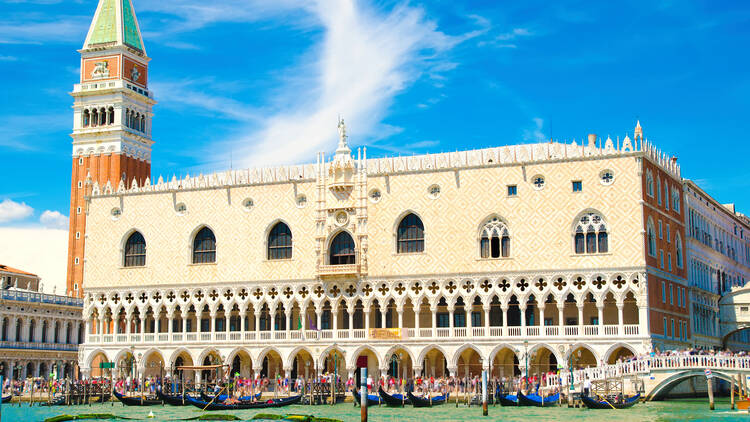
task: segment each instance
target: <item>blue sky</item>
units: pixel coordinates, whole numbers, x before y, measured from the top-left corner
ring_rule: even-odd
[[[640,118],[646,137],[668,153],[678,155],[684,176],[695,180],[721,202],[735,202],[741,212],[750,213],[750,168],[747,164],[750,98],[749,54],[750,3],[744,2],[652,1],[634,2],[511,2],[291,0],[133,0],[149,57],[151,88],[158,100],[153,125],[152,176],[205,172],[233,167],[314,161],[314,152],[335,150],[337,114],[345,116],[352,145],[367,145],[369,156],[448,151],[526,142],[581,139],[589,133],[624,137]],[[79,53],[97,1],[29,0],[0,0],[0,73],[4,93],[0,98],[0,151],[4,176],[0,180],[0,226],[31,226],[64,227],[69,205],[72,103],[69,93],[78,78]]]

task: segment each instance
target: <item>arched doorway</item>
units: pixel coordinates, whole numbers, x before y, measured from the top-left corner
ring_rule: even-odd
[[[492,365],[492,376],[502,379],[505,378],[511,378],[520,375],[519,362],[516,354],[512,349],[505,347],[496,352],[493,358]]]
[[[388,352],[383,358],[388,362],[388,368],[387,375],[394,378],[401,379],[407,379],[413,377],[413,366],[410,354],[403,348],[399,347]]]
[[[90,371],[91,369],[90,376],[93,378],[97,378],[105,376],[105,370],[100,367],[102,363],[108,363],[109,361],[106,356],[103,352],[98,352],[92,359],[90,365]]]
[[[239,349],[231,360],[231,368],[230,376],[235,377],[239,376],[244,378],[248,378],[252,376],[252,361],[250,356],[248,352],[243,349]]]
[[[163,377],[164,371],[164,360],[160,352],[153,350],[147,354],[144,358],[145,359],[143,363],[144,377]]]
[[[424,377],[446,377],[449,375],[447,359],[441,350],[437,348],[432,348],[424,354],[422,366],[422,373]]]
[[[283,375],[283,367],[282,360],[279,353],[275,350],[272,349],[267,352],[263,358],[261,371],[260,376],[264,378],[275,379],[280,375]]]
[[[584,346],[579,346],[573,350],[571,360],[573,368],[577,369],[581,368],[594,367],[598,366],[597,364],[597,360],[594,354],[591,350]]]
[[[625,360],[629,358],[634,356],[633,351],[629,348],[624,346],[620,346],[614,350],[610,353],[607,359],[607,364],[614,364],[621,360]]]
[[[461,377],[472,378],[477,375],[481,375],[482,367],[481,356],[473,347],[469,347],[462,351],[461,351],[456,362],[457,364],[457,376]]]
[[[557,357],[549,347],[541,345],[528,351],[528,376],[535,376],[539,377],[543,373],[556,371],[558,364]],[[520,364],[526,365],[526,361]]]
[[[355,376],[356,385],[361,385],[361,373],[360,368],[367,368],[368,376],[372,378],[374,382],[380,378],[379,361],[376,354],[370,348],[364,348],[355,356],[355,365],[357,369]]]
[[[223,361],[217,351],[212,350],[204,357],[201,363],[204,366],[209,366],[222,365]],[[219,373],[222,372],[215,369],[211,370],[207,369],[201,371],[201,379],[203,383],[215,383],[222,374]]]

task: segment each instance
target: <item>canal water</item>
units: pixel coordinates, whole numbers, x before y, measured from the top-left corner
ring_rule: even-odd
[[[638,404],[629,410],[604,410],[570,409],[566,407],[540,408],[526,407],[510,408],[490,405],[488,418],[483,418],[480,407],[460,407],[456,408],[454,404],[418,409],[410,407],[400,408],[370,407],[369,420],[373,422],[388,421],[414,421],[431,422],[454,421],[515,421],[519,422],[600,421],[608,419],[612,422],[657,421],[749,421],[750,416],[747,412],[731,411],[729,401],[724,399],[717,400],[715,412],[709,411],[707,399],[686,399]],[[85,406],[37,407],[2,405],[2,422],[25,422],[42,421],[48,417],[64,414],[101,413],[109,413],[130,418],[146,420],[149,411],[153,411],[155,418],[149,421],[172,421],[197,417],[202,412],[193,406],[179,407],[163,406],[141,407],[124,407],[119,403],[112,405],[108,403]],[[348,422],[360,420],[359,409],[350,403],[333,406],[310,406],[296,405],[281,409],[233,411],[211,413],[233,414],[248,420],[258,413],[288,414],[293,413],[335,418]]]

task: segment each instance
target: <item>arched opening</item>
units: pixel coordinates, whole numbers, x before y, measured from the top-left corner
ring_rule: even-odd
[[[577,219],[574,225],[574,248],[576,254],[585,254],[608,253],[608,237],[607,228],[604,219],[601,214],[594,212],[586,212]]]
[[[411,358],[408,352],[402,348],[397,348],[385,354],[384,358],[388,363],[388,368],[387,375],[397,379],[407,379],[412,377],[413,373],[413,367]]]
[[[144,357],[143,367],[144,371],[144,376],[149,377],[162,378],[164,375],[164,361],[163,357],[159,351],[153,350]]]
[[[116,358],[115,367],[116,367],[115,374],[120,378],[135,377],[135,360],[133,355],[131,352],[127,351]]]
[[[50,374],[49,373],[49,369],[46,362],[40,362],[39,365],[39,369],[38,376],[43,378],[46,379],[51,378]]]
[[[437,348],[432,348],[424,354],[424,358],[422,364],[422,375],[425,377],[446,377],[450,375],[448,369],[448,362],[445,356],[441,350]]]
[[[476,350],[471,347],[469,347],[461,352],[457,360],[457,375],[462,377],[473,378],[474,376],[481,375],[482,369],[481,356]]]
[[[144,237],[140,232],[136,231],[129,236],[126,242],[124,250],[123,265],[126,267],[136,267],[145,266],[146,260],[146,243]]]
[[[594,367],[598,366],[596,357],[591,350],[584,346],[580,346],[572,351],[572,357],[571,361],[573,368],[578,369],[590,367]]]
[[[519,363],[518,358],[514,351],[508,347],[504,347],[496,352],[493,358],[491,371],[492,377],[503,379],[504,378],[510,378],[518,376],[521,374],[519,367],[518,368]]]
[[[216,239],[213,232],[207,227],[203,227],[195,236],[193,243],[193,258],[192,262],[195,264],[208,263],[212,263],[216,262]]]
[[[611,352],[607,360],[607,364],[614,364],[619,361],[623,361],[634,356],[634,354],[630,348],[623,346],[621,346]]]
[[[542,345],[528,351],[528,376],[537,376],[539,377],[544,373],[556,371],[558,363],[555,355],[549,347]],[[526,361],[522,363],[526,366]]]
[[[218,382],[221,375],[218,370],[207,370],[201,370],[201,379],[202,383],[212,384]],[[217,351],[213,350],[206,355],[203,359],[202,365],[206,366],[215,365],[222,365],[223,361]]]
[[[268,247],[267,256],[269,260],[290,259],[292,258],[292,233],[288,226],[284,222],[279,222],[270,230],[268,237]]]
[[[302,348],[297,351],[292,360],[292,369],[291,378],[294,379],[298,378],[309,379],[313,378],[316,374],[316,364],[311,354],[306,349]]]
[[[9,321],[7,317],[5,317],[4,319],[3,317],[2,330],[2,341],[8,341],[8,337]]]
[[[264,357],[262,363],[262,367],[260,376],[266,378],[272,379],[276,379],[278,375],[283,375],[283,365],[282,360],[278,352],[274,350],[269,350]]]
[[[506,225],[497,217],[491,217],[484,225],[481,231],[480,244],[480,254],[482,258],[492,258],[509,257],[510,251],[510,241],[509,232]]]
[[[367,368],[368,377],[370,377],[374,380],[378,380],[380,377],[378,358],[372,350],[364,348],[356,355],[355,361],[355,365],[357,369],[356,374],[356,379],[357,383],[354,385],[361,385],[360,378],[360,372],[359,368]]]
[[[190,366],[195,366],[191,355],[183,349],[174,359],[172,363],[171,372],[173,375],[173,381],[178,382],[185,382],[186,386],[191,385],[195,379],[195,370],[178,369],[181,367]]]
[[[41,337],[40,342],[44,343],[48,342],[48,321],[44,320],[42,323]]]
[[[424,227],[420,218],[414,214],[410,213],[404,217],[399,224],[397,230],[397,253],[418,253],[424,251]]]
[[[509,301],[507,314],[508,322],[507,326],[521,326],[521,313],[518,300],[516,296],[512,295]]]
[[[355,244],[351,236],[348,232],[342,231],[334,237],[330,247],[329,260],[330,265],[340,265],[355,264],[356,260],[355,249],[356,251]]]
[[[108,363],[109,361],[105,354],[102,352],[98,352],[93,357],[90,362],[90,370],[91,370],[90,374],[92,378],[99,378],[108,375],[107,370],[100,368],[102,363]]]
[[[626,295],[623,302],[623,323],[627,325],[635,325],[639,324],[639,311],[636,299],[633,292],[629,291]]]
[[[248,352],[243,349],[237,351],[231,362],[230,377],[240,377],[247,378],[251,377],[252,373],[252,361],[250,356]]]
[[[28,342],[36,342],[36,320],[32,318],[29,322],[28,331]]]

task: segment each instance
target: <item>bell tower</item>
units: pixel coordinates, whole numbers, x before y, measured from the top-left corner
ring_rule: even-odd
[[[72,167],[67,280],[67,294],[81,298],[83,291],[83,279],[86,218],[85,196],[87,192],[87,182],[95,182],[104,185],[108,182],[117,187],[122,179],[128,187],[135,179],[141,186],[150,175],[152,108],[156,103],[148,87],[148,66],[149,62],[131,0],[100,0],[81,51],[80,77],[71,94],[74,99],[74,121],[72,137]]]

